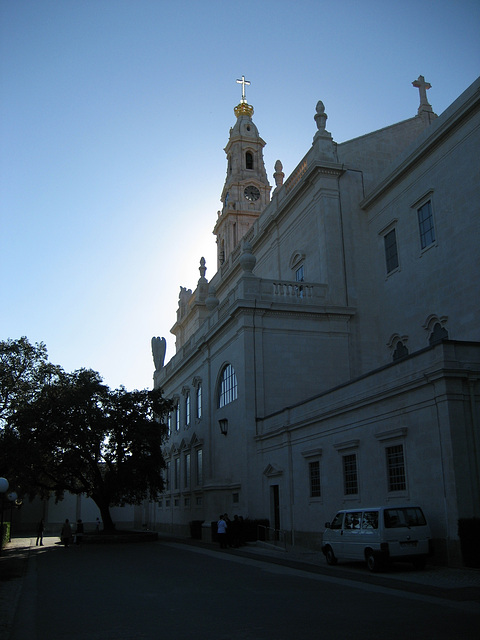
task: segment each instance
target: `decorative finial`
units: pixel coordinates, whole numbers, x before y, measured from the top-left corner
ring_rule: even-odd
[[[243,251],[240,257],[239,261],[245,275],[253,275],[252,273],[256,263],[256,258],[253,254],[252,247],[248,241],[244,241],[243,246]]]
[[[283,166],[280,160],[277,160],[274,166],[275,170],[275,172],[273,175],[275,181],[276,187],[282,186],[283,184],[284,177],[285,175],[283,171]]]
[[[245,91],[245,86],[252,84],[246,80],[243,74],[241,80],[236,80],[237,84],[242,84],[242,97],[240,103],[234,108],[234,112],[237,118],[244,115],[250,117],[253,115],[254,111],[253,107],[247,103]]]
[[[328,117],[325,112],[325,108],[323,102],[319,99],[316,106],[316,113],[314,117],[319,131],[325,131],[326,127],[326,121]]]
[[[200,261],[200,266],[199,268],[201,279],[205,279],[206,267],[206,262],[204,257],[202,257]]]

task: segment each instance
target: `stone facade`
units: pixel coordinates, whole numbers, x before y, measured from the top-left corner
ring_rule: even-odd
[[[458,517],[480,517],[479,403],[480,345],[478,279],[480,273],[479,230],[480,183],[479,178],[480,81],[476,82],[438,118],[426,100],[428,85],[421,76],[413,85],[420,89],[420,108],[415,117],[338,145],[327,130],[325,106],[319,101],[314,116],[317,128],[310,148],[293,173],[285,181],[280,161],[275,164],[275,188],[271,195],[262,157],[263,144],[243,96],[227,148],[227,177],[221,198],[224,205],[214,229],[219,245],[218,271],[208,283],[202,261],[196,291],[181,289],[177,319],[172,331],[176,338],[176,354],[167,364],[158,363],[153,382],[178,404],[171,417],[171,434],[165,447],[168,487],[162,500],[151,507],[150,519],[163,529],[188,534],[189,521],[216,521],[219,513],[269,519],[273,528],[284,530],[292,541],[319,547],[324,523],[341,507],[404,502],[422,504],[431,522],[440,557],[459,563]]]

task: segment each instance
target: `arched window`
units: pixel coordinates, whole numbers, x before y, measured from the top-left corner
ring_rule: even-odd
[[[200,383],[197,388],[196,395],[196,415],[197,419],[201,419],[202,415],[202,386]]]
[[[396,343],[395,349],[393,352],[393,361],[399,360],[400,359],[408,355],[408,349],[404,343],[400,340]]]
[[[189,427],[190,425],[190,418],[191,416],[190,411],[191,407],[190,396],[190,392],[188,389],[185,394],[185,427]]]
[[[254,170],[253,169],[254,167],[253,156],[251,152],[247,151],[245,155],[246,169]]]
[[[430,346],[440,343],[443,339],[448,339],[448,331],[438,322],[436,322],[433,327],[432,331],[429,338],[429,342]]]
[[[221,408],[237,399],[237,379],[232,365],[228,364],[223,369],[220,380],[219,393],[219,401],[218,406]]]
[[[178,432],[180,429],[180,405],[178,400],[175,407],[175,430]]]

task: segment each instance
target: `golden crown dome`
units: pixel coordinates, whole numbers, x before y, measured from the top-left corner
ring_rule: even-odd
[[[246,116],[250,117],[254,114],[254,110],[253,106],[249,105],[248,105],[246,101],[242,101],[234,108],[234,112],[237,118],[241,116]]]

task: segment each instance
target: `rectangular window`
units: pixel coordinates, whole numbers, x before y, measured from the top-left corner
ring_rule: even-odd
[[[177,490],[179,489],[180,473],[180,460],[179,458],[175,458],[174,465],[174,489]]]
[[[180,429],[180,405],[178,401],[175,408],[175,425],[176,431],[179,431]]]
[[[403,445],[398,445],[386,447],[388,481],[388,489],[390,492],[397,491],[406,491],[406,481],[404,459]]]
[[[167,426],[167,435],[170,436],[171,434],[171,426],[172,420],[171,413],[168,413]]]
[[[431,201],[429,200],[417,210],[420,236],[421,248],[424,249],[435,241],[435,235],[432,210]]]
[[[321,497],[320,478],[320,461],[314,461],[309,463],[310,490],[310,497]]]
[[[304,266],[302,265],[296,270],[295,274],[295,278],[297,282],[303,282],[304,280]]]
[[[190,487],[190,464],[191,458],[190,453],[186,453],[188,454],[185,454],[184,463],[184,486],[186,489]]]
[[[203,453],[202,449],[198,449],[196,453],[196,482],[197,486],[201,486],[203,483]]]
[[[394,228],[391,231],[384,236],[385,250],[386,266],[387,274],[399,267],[396,236],[396,232]]]
[[[358,488],[357,467],[356,454],[352,454],[343,456],[344,489],[344,495],[353,495],[358,494]]]

